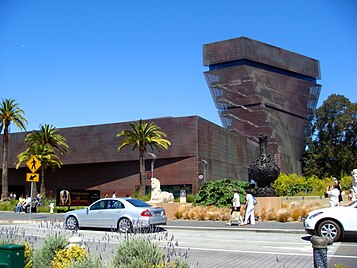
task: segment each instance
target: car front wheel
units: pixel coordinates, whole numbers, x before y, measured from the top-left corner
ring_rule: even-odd
[[[78,224],[78,219],[77,221],[76,217],[72,216],[68,216],[66,219],[66,220],[65,224],[68,229],[73,230],[78,229],[79,225]]]
[[[117,230],[122,233],[127,233],[132,232],[132,225],[131,221],[127,218],[123,218],[119,220],[118,224],[118,228]]]
[[[319,236],[321,236],[333,239],[334,242],[339,240],[339,239],[341,236],[341,229],[339,225],[335,222],[330,220],[326,220],[326,221],[321,222],[318,228],[317,232]]]

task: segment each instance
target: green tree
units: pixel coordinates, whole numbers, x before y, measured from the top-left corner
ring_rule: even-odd
[[[2,190],[1,199],[8,197],[8,158],[9,136],[10,136],[9,129],[12,122],[21,130],[26,130],[27,121],[24,117],[24,110],[20,109],[18,104],[12,99],[3,99],[0,105],[0,134],[3,130],[3,151],[2,174]]]
[[[56,152],[59,152],[62,156],[69,152],[68,151],[69,147],[66,141],[66,138],[59,134],[57,129],[51,125],[45,124],[40,126],[40,130],[32,132],[26,136],[25,141],[28,147],[24,152],[18,155],[18,161],[16,165],[18,168],[22,162],[26,161],[31,158],[31,155],[36,155],[41,162],[41,182],[40,191],[44,196],[46,191],[45,186],[45,178],[44,173],[46,168],[50,167],[53,169],[61,167],[62,163],[59,158]]]
[[[128,145],[132,145],[132,151],[139,149],[140,178],[139,193],[144,196],[145,190],[145,162],[144,155],[149,145],[152,150],[155,148],[159,150],[163,149],[167,149],[171,144],[169,140],[165,139],[167,137],[166,133],[162,132],[158,126],[154,122],[149,123],[144,121],[140,119],[140,120],[133,123],[129,123],[131,130],[124,130],[117,134],[117,137],[125,137],[118,148],[118,152],[120,152],[122,148]]]
[[[351,172],[357,165],[357,159],[356,155],[357,145],[357,103],[351,103],[348,99],[341,95],[334,94],[329,96],[327,100],[323,102],[322,106],[316,110],[312,126],[308,135],[306,150],[303,159],[303,171],[305,175],[311,176],[314,174],[320,178],[332,176],[335,177],[341,177]]]

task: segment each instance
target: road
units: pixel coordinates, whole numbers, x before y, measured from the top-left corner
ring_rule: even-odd
[[[182,230],[169,230],[169,233],[174,235],[179,243],[179,248],[190,248],[190,259],[191,263],[198,262],[198,267],[291,267],[313,267],[313,251],[310,240],[311,236],[298,234],[276,233],[236,232],[219,231],[215,232]],[[334,263],[342,263],[350,267],[357,267],[357,255],[355,251],[357,250],[357,243],[337,242],[328,248],[329,263],[332,268]],[[338,254],[340,248],[342,253],[347,251],[341,247],[348,247],[349,253],[342,255]]]
[[[174,248],[177,255],[188,255],[188,259],[192,267],[206,268],[227,267],[313,267],[313,260],[312,249],[309,236],[303,233],[265,232],[257,232],[246,230],[224,228],[198,229],[168,227],[152,234],[142,233],[136,234],[132,236],[146,238],[156,242],[166,249]],[[52,233],[64,233],[70,236],[74,233],[63,229],[62,222],[44,222],[35,223],[13,223],[0,226],[1,237],[14,237],[14,233],[26,238],[39,247],[45,237]],[[82,238],[85,246],[95,255],[99,255],[106,261],[114,254],[116,246],[127,236],[116,232],[82,229],[76,234]],[[357,267],[357,242],[337,242],[328,248],[329,268],[338,263],[343,264],[349,267]]]

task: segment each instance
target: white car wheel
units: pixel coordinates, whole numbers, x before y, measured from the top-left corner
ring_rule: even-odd
[[[74,216],[71,216],[67,217],[65,224],[68,229],[73,230],[78,229],[78,221]]]
[[[132,225],[131,221],[127,218],[123,218],[119,220],[118,225],[118,231],[122,233],[127,233],[132,232]]]
[[[323,221],[319,226],[317,232],[319,236],[321,236],[333,239],[334,242],[338,240],[340,238],[341,234],[341,229],[339,225],[335,222],[330,220],[325,220],[327,221]]]

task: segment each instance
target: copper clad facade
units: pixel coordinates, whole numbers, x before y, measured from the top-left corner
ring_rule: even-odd
[[[241,132],[247,139],[254,140],[261,133],[268,135],[268,150],[274,157],[283,173],[301,173],[300,159],[303,153],[305,132],[308,127],[318,100],[321,86],[315,82],[320,76],[319,61],[244,37],[234,39],[203,45],[203,59],[204,65],[209,67],[209,71],[204,73],[205,77],[224,127]]]
[[[247,159],[253,162],[257,149],[257,144],[248,142],[241,134],[227,130],[204,119],[196,116],[187,117],[170,117],[145,120],[157,124],[167,135],[172,144],[169,149],[159,152],[155,150],[154,153],[157,157],[155,164],[155,175],[161,182],[161,186],[177,187],[190,186],[194,194],[203,182],[198,179],[199,174],[204,174],[204,167],[201,158],[208,162],[207,179],[236,178],[247,180]],[[107,192],[110,196],[113,190],[120,196],[133,193],[135,188],[139,183],[139,155],[137,150],[133,151],[131,147],[126,147],[118,154],[117,149],[122,139],[116,136],[120,131],[129,128],[128,122],[77,127],[59,129],[59,133],[67,138],[69,146],[69,154],[65,156],[60,156],[63,166],[54,172],[49,169],[45,172],[46,189],[55,193],[59,188],[76,189],[101,190],[101,197]],[[9,193],[19,186],[24,186],[25,191],[29,194],[30,184],[25,182],[26,174],[29,170],[24,164],[17,170],[13,165],[18,154],[26,149],[24,142],[26,133],[12,133],[9,148]],[[151,157],[146,154],[146,170],[150,171]],[[148,187],[151,180],[147,179]]]

